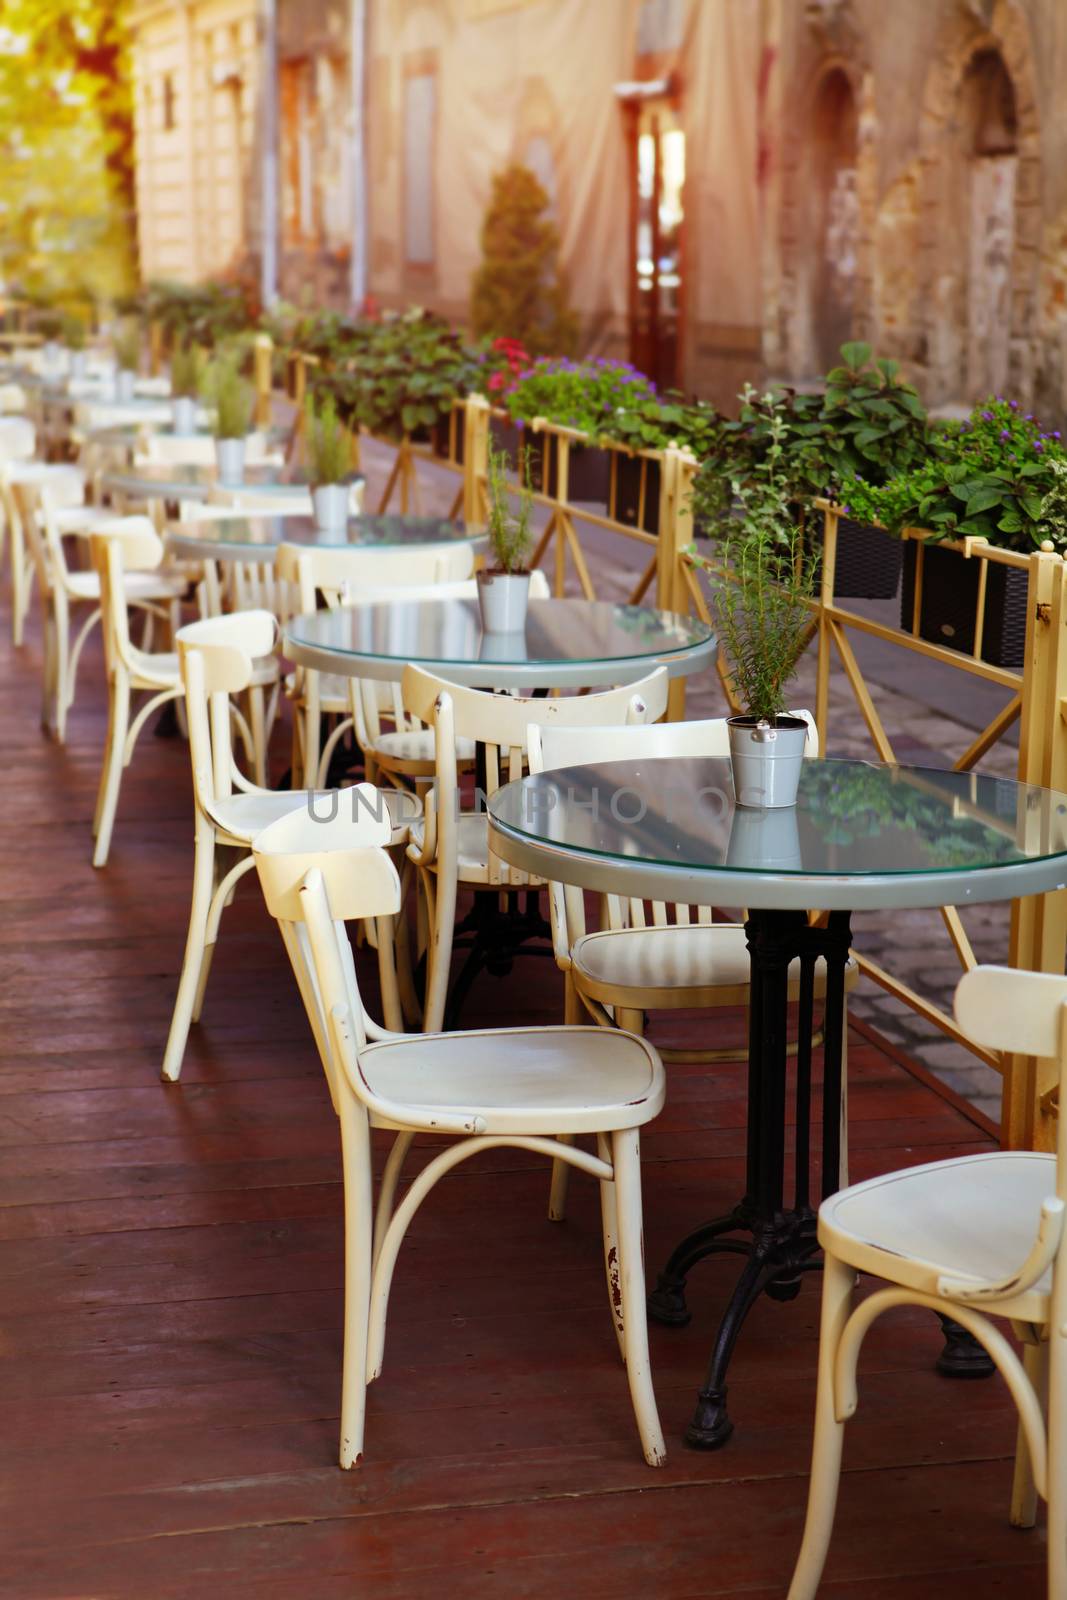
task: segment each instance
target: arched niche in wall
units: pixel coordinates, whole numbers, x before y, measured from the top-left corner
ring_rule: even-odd
[[[966,282],[964,310],[966,333],[963,366],[966,399],[973,400],[1006,387],[1009,376],[1018,148],[1014,89],[1000,52],[990,48],[973,56],[962,81],[958,125],[961,150],[961,197],[969,209],[965,233],[959,236],[965,252]]]
[[[857,185],[858,117],[854,90],[845,70],[837,65],[825,73],[816,87],[810,122],[810,138],[803,193],[802,262],[806,270],[810,323],[811,354],[817,371],[824,372],[837,361],[839,349],[852,335],[856,295],[859,213]]]

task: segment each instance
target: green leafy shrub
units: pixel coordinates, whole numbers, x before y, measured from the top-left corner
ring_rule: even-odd
[[[134,324],[126,324],[120,328],[113,341],[114,354],[118,367],[124,371],[137,372],[140,366],[141,344],[139,332]]]
[[[204,375],[204,363],[201,353],[196,347],[182,343],[176,346],[171,356],[170,367],[171,392],[173,396],[194,398],[200,393]]]
[[[599,358],[577,361],[567,357],[555,358],[541,357],[519,377],[506,397],[506,406],[513,420],[528,422],[540,418],[584,432],[594,439],[607,435],[617,413],[637,407],[655,398],[655,387],[628,363]]]
[[[566,283],[558,268],[559,235],[553,223],[545,216],[549,197],[531,170],[515,163],[493,177],[491,194],[481,230],[482,263],[473,279],[470,310],[471,327],[478,337],[519,339],[530,355],[571,353],[577,341],[577,322],[567,303]]]
[[[68,314],[63,317],[61,327],[61,338],[64,345],[72,351],[80,351],[85,349],[88,337],[86,324],[83,318],[75,314]]]
[[[332,394],[342,415],[373,433],[392,438],[425,432],[450,413],[455,399],[475,390],[477,378],[477,353],[465,344],[460,333],[435,314],[416,308],[398,317],[338,324],[328,358],[311,379],[316,390]]]

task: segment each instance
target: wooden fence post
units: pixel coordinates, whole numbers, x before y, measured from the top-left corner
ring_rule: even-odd
[[[1030,561],[1027,626],[1018,763],[1018,781],[1063,791],[1067,786],[1067,610],[1067,565],[1057,554],[1036,551]],[[1000,1140],[1006,1148],[1054,1148],[1058,1114],[1053,1075],[1033,1058],[1011,1054],[1004,1059]],[[1008,963],[1013,967],[1062,974],[1067,950],[1067,890],[1013,901]]]
[[[464,407],[464,460],[462,514],[468,528],[482,528],[486,521],[485,485],[487,480],[490,419],[490,405],[485,397],[478,395],[467,396]]]
[[[698,464],[689,452],[670,447],[662,453],[659,530],[657,547],[656,602],[658,609],[686,614],[689,610],[689,590],[684,570],[685,554],[694,537],[692,498],[693,483]],[[686,679],[673,679],[668,690],[668,720],[682,720],[685,715]]]
[[[254,338],[254,377],[256,396],[256,426],[260,429],[269,428],[272,420],[272,386],[273,342],[269,334],[260,331]]]

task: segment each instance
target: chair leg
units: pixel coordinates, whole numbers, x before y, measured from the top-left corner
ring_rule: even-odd
[[[1049,1329],[1047,1435],[1048,1447],[1047,1524],[1048,1572],[1047,1593],[1050,1600],[1060,1600],[1067,1595],[1067,1436],[1063,1424],[1064,1408],[1067,1404],[1067,1340],[1064,1335],[1062,1315],[1056,1316],[1058,1297],[1054,1291],[1052,1325]]]
[[[194,861],[192,898],[184,959],[162,1065],[162,1077],[169,1081],[178,1081],[189,1031],[198,1000],[202,998],[202,980],[206,985],[205,958],[207,924],[214,888],[215,856],[214,832],[198,831]]]
[[[42,691],[40,715],[40,725],[43,732],[50,733],[50,712],[56,696],[56,630],[52,605],[46,600],[42,606]]]
[[[14,518],[11,527],[10,549],[11,571],[11,597],[12,643],[20,648],[24,640],[24,623],[28,608],[28,578],[25,551],[25,538],[20,522]]]
[[[566,1203],[571,1167],[566,1160],[556,1159],[552,1162],[548,1216],[549,1221],[562,1222],[566,1217]],[[571,973],[567,971],[565,978],[564,1009],[564,1025],[579,1025],[582,1021],[582,1005],[575,988]],[[573,1136],[561,1136],[561,1142],[573,1143]]]
[[[438,871],[434,876],[433,909],[429,939],[423,1027],[424,1032],[435,1033],[443,1030],[450,975],[457,892],[455,873]]]
[[[53,706],[52,710],[54,735],[59,744],[65,744],[70,666],[70,629],[69,606],[66,594],[57,585],[54,594],[55,636],[55,677]]]
[[[95,826],[96,842],[93,857],[93,867],[103,867],[107,862],[119,795],[130,708],[130,685],[128,676],[122,668],[117,668],[109,686],[109,720],[106,749],[98,796]]]
[[[802,1544],[788,1594],[788,1600],[815,1600],[832,1533],[840,1473],[844,1425],[836,1416],[834,1390],[834,1371],[839,1342],[850,1312],[855,1276],[853,1270],[827,1252],[824,1267],[815,1427],[808,1505]]]
[[[617,1200],[614,1182],[602,1181],[600,1185],[601,1212],[604,1256],[610,1310],[622,1360],[626,1363],[626,1349],[620,1280],[618,1242]],[[610,1140],[607,1135],[597,1135],[598,1154],[603,1161],[611,1162]],[[553,1167],[569,1168],[569,1163],[557,1161]],[[573,1143],[573,1136],[566,1136],[569,1143]]]
[[[1021,1423],[1018,1428],[1009,1520],[1011,1525],[1023,1529],[1029,1529],[1035,1526],[1038,1496],[1033,1474],[1031,1456],[1025,1431]],[[1048,1342],[1040,1337],[1040,1329],[1027,1327],[1022,1349],[1024,1368],[1047,1416]]]
[[[346,1470],[359,1463],[363,1453],[367,1380],[367,1362],[372,1264],[372,1185],[369,1136],[366,1113],[354,1103],[350,1092],[344,1092],[339,1106],[344,1174],[345,1238],[345,1282],[343,1363],[339,1465]]]
[[[397,1132],[381,1175],[375,1219],[372,1256],[376,1266],[382,1242],[392,1216],[396,1193],[404,1164],[414,1139],[414,1134],[410,1132]]]
[[[389,915],[376,919],[379,976],[384,1025],[394,1032],[404,1032],[404,1020],[398,983],[395,943],[395,919]]]
[[[263,685],[252,685],[248,691],[249,720],[252,738],[254,763],[254,781],[261,788],[267,788],[267,764],[265,703]]]
[[[623,1348],[631,1397],[646,1461],[651,1466],[662,1464],[667,1454],[658,1416],[650,1369],[643,1252],[640,1156],[640,1140],[638,1130],[623,1130],[611,1134],[617,1232],[617,1265],[623,1325]]]

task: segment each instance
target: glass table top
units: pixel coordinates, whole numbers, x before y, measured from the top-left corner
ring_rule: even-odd
[[[668,758],[573,767],[530,777],[499,790],[488,806],[506,858],[524,865],[507,847],[507,839],[546,853],[539,870],[596,888],[607,881],[603,873],[568,876],[567,857],[609,864],[618,893],[664,893],[673,874],[691,885],[703,877],[721,890],[728,886],[744,904],[858,909],[865,906],[937,905],[1015,897],[1067,885],[1067,795],[987,775],[829,759],[804,761],[796,807],[762,810],[735,806],[730,760]],[[772,881],[773,894],[758,887],[761,878]],[[646,886],[626,888],[627,874]]]
[[[304,512],[302,504],[295,513],[286,511],[281,503],[278,514],[193,518],[169,524],[167,531],[168,540],[185,550],[209,553],[216,558],[242,560],[272,560],[276,548],[282,541],[313,547],[364,546],[409,546],[414,547],[483,539],[485,534],[467,532],[465,526],[447,519],[393,514],[362,514],[350,517],[341,530],[323,530]],[[257,486],[257,493],[279,489],[279,501],[285,501],[281,491],[300,487],[291,484]]]
[[[203,498],[218,481],[216,463],[182,463],[162,461],[144,463],[135,467],[106,472],[103,481],[105,488],[120,493],[178,499],[189,495]],[[277,481],[283,469],[276,465],[250,464],[245,466],[242,483],[231,487],[262,487]]]
[[[715,654],[715,633],[700,620],[642,607],[566,598],[530,600],[525,629],[515,634],[484,633],[477,598],[373,602],[296,617],[284,629],[285,649],[301,662],[355,675],[397,676],[410,660],[464,683],[590,684],[611,680],[622,662],[650,672],[661,660],[684,672]],[[386,674],[369,670],[383,664],[390,669]]]

